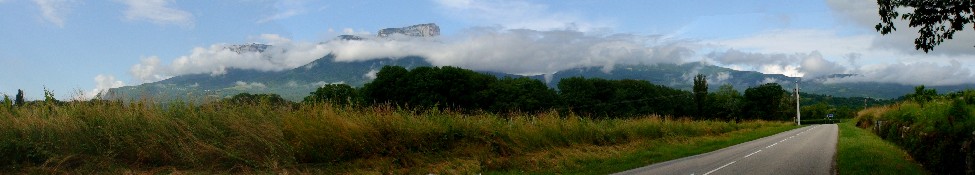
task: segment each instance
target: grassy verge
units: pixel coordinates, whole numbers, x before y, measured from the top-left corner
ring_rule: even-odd
[[[562,174],[606,174],[624,171],[645,166],[656,163],[685,157],[709,152],[742,143],[790,130],[798,127],[785,122],[785,124],[767,127],[750,129],[745,129],[714,136],[688,137],[679,137],[662,139],[638,143],[637,146],[630,150],[622,150],[618,157],[600,158],[584,158],[577,161],[584,165],[562,172]]]
[[[157,173],[189,172],[194,173],[300,173],[323,174],[471,174],[481,172],[558,173],[608,173],[717,149],[792,128],[789,123],[760,121],[733,123],[714,121],[695,121],[659,116],[648,116],[626,119],[593,119],[553,112],[503,116],[491,114],[464,114],[446,111],[411,111],[388,107],[334,107],[325,104],[286,106],[264,104],[238,105],[220,103],[201,105],[174,103],[163,106],[139,102],[129,104],[105,103],[73,103],[65,105],[34,105],[0,110],[0,173],[80,174]],[[598,163],[604,161],[618,161],[613,164]]]
[[[893,144],[882,139],[868,131],[854,126],[854,122],[850,121],[838,124],[840,128],[839,138],[837,148],[837,166],[839,174],[930,174],[923,169],[919,164],[913,161],[909,155],[905,151]]]

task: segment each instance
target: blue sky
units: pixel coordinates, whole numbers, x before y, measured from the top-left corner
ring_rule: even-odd
[[[0,93],[11,95],[24,88],[29,99],[41,98],[43,87],[53,90],[60,99],[70,99],[113,87],[139,84],[188,73],[214,73],[215,67],[239,67],[275,71],[297,66],[324,53],[362,49],[366,55],[393,56],[404,54],[429,54],[433,63],[524,74],[545,73],[575,66],[593,66],[627,63],[685,62],[702,61],[731,68],[797,76],[808,76],[835,73],[854,73],[864,75],[860,78],[835,81],[869,81],[937,85],[975,83],[971,71],[975,55],[975,36],[970,27],[929,54],[913,50],[913,32],[906,28],[887,36],[878,35],[872,28],[877,21],[876,6],[872,1],[846,2],[841,0],[809,1],[790,0],[776,1],[623,0],[619,1],[572,0],[562,1],[480,1],[454,0],[380,1],[376,0],[336,1],[287,0],[281,1],[246,0],[232,1],[130,0],[90,1],[70,0],[0,0]],[[341,34],[373,35],[381,28],[408,26],[421,23],[435,23],[440,26],[443,39],[434,44],[423,42],[390,48],[390,43],[347,45],[319,44]],[[540,40],[497,39],[512,35],[553,37],[563,41],[588,40],[570,47],[593,49],[597,46],[611,45],[616,49],[627,49],[624,55],[603,60],[585,52],[563,54],[527,61],[519,67],[483,64],[487,62],[507,62],[529,59],[523,55],[538,56],[540,51],[516,51],[503,47],[472,47],[470,42],[523,44],[544,49],[565,47],[563,43]],[[292,47],[297,51],[307,50],[307,54],[288,55],[279,67],[252,65],[221,57],[213,51],[225,45],[251,42],[269,43]],[[502,52],[505,58],[483,60],[467,59],[457,55],[477,55],[485,51]],[[676,57],[643,56],[672,50],[679,47],[690,52]],[[432,53],[427,51],[445,47],[457,48],[448,53]],[[192,66],[175,64],[181,58]],[[349,60],[363,59],[351,54]]]

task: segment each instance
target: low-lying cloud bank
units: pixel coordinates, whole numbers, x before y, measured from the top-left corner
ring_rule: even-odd
[[[693,54],[694,42],[665,40],[658,36],[645,36],[624,34],[604,35],[595,35],[573,30],[563,30],[541,31],[524,29],[473,28],[457,36],[436,38],[378,38],[362,40],[335,40],[316,43],[295,41],[275,35],[269,34],[260,36],[262,43],[273,45],[262,52],[237,52],[226,48],[231,44],[216,44],[209,47],[198,47],[193,49],[190,55],[177,58],[167,65],[163,65],[158,57],[147,57],[131,68],[131,74],[142,83],[158,81],[173,76],[204,73],[215,75],[226,73],[227,68],[252,69],[266,71],[280,71],[301,66],[331,53],[336,55],[336,61],[344,62],[361,61],[380,58],[397,58],[409,56],[420,56],[437,66],[456,66],[477,70],[494,71],[518,74],[544,74],[577,67],[602,66],[604,71],[611,71],[614,64],[635,64],[680,63]]]
[[[131,67],[130,72],[140,83],[156,82],[174,76],[190,74],[200,74],[204,73],[214,75],[225,74],[228,68],[249,69],[265,71],[279,71],[293,68],[304,65],[327,54],[331,51],[319,44],[304,42],[295,42],[274,34],[260,35],[261,42],[272,45],[262,52],[238,52],[227,48],[233,44],[215,44],[208,47],[195,47],[189,55],[177,58],[168,65],[162,65],[160,59],[155,56],[143,58],[141,62]]]
[[[815,51],[808,53],[780,54],[770,54],[745,52],[733,49],[721,52],[712,52],[706,55],[706,59],[725,66],[746,70],[750,69],[765,73],[772,73],[809,78],[821,78],[824,83],[841,83],[864,82],[892,83],[910,85],[955,85],[969,83],[974,83],[975,77],[970,69],[957,60],[953,60],[947,65],[930,62],[906,62],[865,65],[861,66],[857,63],[858,55],[854,54],[847,55],[848,65],[857,67],[849,67],[839,63],[825,59],[819,52]],[[835,74],[856,74],[853,76],[824,78],[822,77]]]
[[[487,28],[471,28],[452,36],[443,36],[436,38],[411,38],[403,37],[381,38],[368,38],[364,40],[335,40],[315,42],[296,41],[273,34],[267,34],[259,36],[257,42],[272,45],[262,52],[240,52],[228,48],[232,44],[215,44],[208,47],[195,47],[189,55],[179,57],[166,64],[159,58],[154,56],[143,58],[140,63],[132,66],[130,72],[139,83],[155,82],[169,77],[190,74],[203,74],[218,75],[226,73],[228,68],[248,69],[266,71],[280,71],[299,67],[329,54],[334,54],[337,62],[351,62],[375,59],[419,56],[438,66],[455,66],[477,70],[502,72],[516,74],[545,74],[578,67],[601,67],[607,72],[612,70],[616,64],[636,64],[681,63],[693,61],[703,61],[739,70],[747,70],[809,78],[818,78],[834,74],[856,74],[856,76],[823,79],[824,83],[868,82],[894,83],[912,85],[952,85],[970,83],[975,77],[963,62],[953,61],[947,65],[934,62],[860,63],[861,53],[838,55],[842,50],[827,50],[823,52],[813,49],[804,52],[784,53],[764,50],[746,51],[733,49],[721,50],[722,46],[714,46],[708,41],[675,40],[653,35],[613,34],[593,34],[572,29],[550,30]],[[709,53],[694,53],[700,50],[714,50]]]
[[[963,67],[959,61],[951,61],[950,65],[944,65],[928,62],[906,63],[898,63],[882,65],[873,65],[865,66],[855,73],[860,76],[854,76],[843,78],[829,78],[824,81],[827,83],[864,82],[875,82],[894,83],[910,85],[915,85],[919,84],[928,85],[954,85],[970,83],[974,83],[975,77],[972,76],[972,72],[969,68]]]

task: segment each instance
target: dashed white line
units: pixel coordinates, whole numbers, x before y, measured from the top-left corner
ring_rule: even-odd
[[[776,143],[774,143],[766,147],[767,148],[773,147],[774,146],[789,139],[794,138],[794,137],[802,134],[806,131],[819,127],[820,126],[814,126],[814,127],[807,129],[787,138],[784,139]],[[707,175],[737,162],[738,161],[733,161],[717,168],[707,172],[702,175]],[[758,150],[756,151],[751,153],[743,157],[743,158],[747,158],[762,151],[763,150]]]
[[[723,168],[728,166],[734,163],[736,163],[736,161],[733,161],[729,163],[715,169],[708,172],[702,175],[707,175],[716,171]]]
[[[749,157],[757,153],[762,151],[763,150],[758,150],[754,152],[743,157],[745,158]]]

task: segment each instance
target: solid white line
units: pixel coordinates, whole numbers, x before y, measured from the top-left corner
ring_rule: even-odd
[[[754,152],[743,157],[745,158],[749,157],[757,153],[762,151],[763,150],[758,150]]]
[[[732,164],[736,162],[737,161],[733,161],[729,163],[715,169],[708,172],[702,175],[707,175],[716,171]]]

